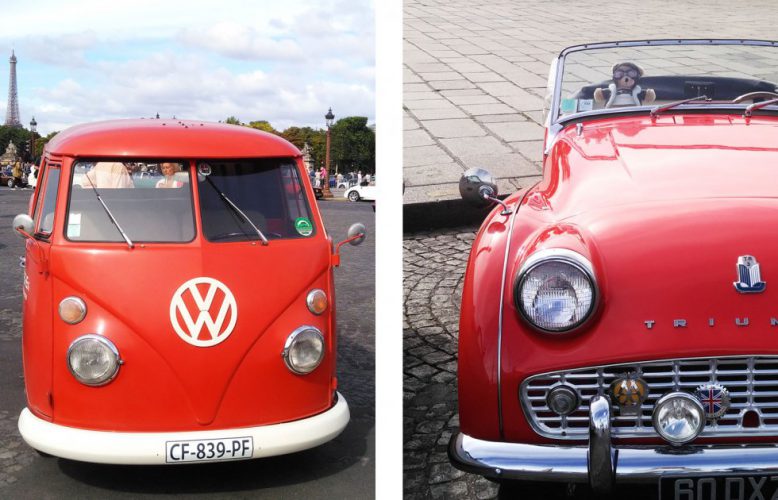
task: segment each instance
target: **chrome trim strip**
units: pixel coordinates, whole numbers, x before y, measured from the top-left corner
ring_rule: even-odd
[[[513,229],[516,217],[520,207],[529,192],[535,187],[537,183],[527,189],[521,199],[517,201],[516,208],[512,214],[508,231],[503,266],[500,294],[498,325],[497,364],[498,413],[498,423],[500,435],[503,435],[502,387],[502,373],[501,362],[502,340],[503,320],[505,293],[506,281]]]
[[[733,473],[738,474],[763,472],[778,473],[778,444],[751,444],[747,445],[714,445],[677,447],[667,446],[616,446],[615,483],[655,483],[661,475],[688,476]],[[451,438],[448,450],[449,458],[455,468],[493,478],[538,481],[556,481],[585,483],[590,480],[587,465],[588,446],[561,446],[498,442],[480,440],[461,433],[455,433]]]
[[[617,461],[616,451],[611,445],[610,421],[611,417],[611,403],[608,397],[598,395],[593,397],[590,403],[589,424],[589,444],[587,452],[587,467],[590,485],[593,491],[598,494],[606,494],[611,491],[615,480],[615,465]]]

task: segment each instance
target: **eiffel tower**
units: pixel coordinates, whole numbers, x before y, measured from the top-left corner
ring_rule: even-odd
[[[10,63],[10,68],[9,89],[7,110],[5,124],[7,126],[22,127],[19,110],[17,91],[16,68],[17,60],[13,51],[9,61]]]

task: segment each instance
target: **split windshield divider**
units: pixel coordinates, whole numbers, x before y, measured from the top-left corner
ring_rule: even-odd
[[[230,200],[213,182],[210,178],[210,176],[205,176],[205,179],[219,195],[222,200],[237,214],[250,224],[259,236],[262,242],[263,246],[265,246],[269,244],[268,240],[262,232],[241,209]]]

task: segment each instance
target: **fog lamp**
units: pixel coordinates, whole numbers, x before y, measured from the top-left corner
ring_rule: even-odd
[[[551,411],[561,416],[566,416],[571,414],[577,410],[580,404],[580,399],[577,392],[572,387],[565,385],[560,385],[551,389],[547,395],[546,400],[547,405]]]
[[[87,311],[85,302],[78,297],[70,296],[63,299],[59,304],[58,311],[61,319],[68,324],[76,324],[83,320]]]
[[[282,355],[287,366],[292,372],[299,374],[307,374],[313,371],[321,362],[324,356],[324,340],[320,331],[314,327],[310,326],[302,326],[291,333],[287,339],[283,350]]]
[[[68,366],[72,375],[81,383],[92,386],[100,386],[109,382],[117,375],[121,362],[118,351],[115,345],[104,337],[90,334],[77,338],[70,346],[67,353]]]
[[[660,437],[674,445],[680,445],[691,441],[697,437],[703,429],[705,424],[705,412],[699,400],[688,394],[681,392],[674,392],[665,395],[657,401],[653,414],[653,425]]]
[[[306,301],[308,308],[313,314],[320,315],[326,310],[328,302],[326,294],[323,290],[319,289],[314,289],[309,292],[307,296]]]

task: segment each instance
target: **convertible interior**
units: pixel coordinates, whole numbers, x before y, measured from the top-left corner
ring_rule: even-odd
[[[706,96],[716,102],[731,102],[748,104],[778,98],[778,84],[768,81],[745,78],[714,76],[698,76],[669,75],[667,76],[647,76],[640,78],[639,84],[643,90],[652,89],[656,92],[656,100],[653,104],[660,104],[702,96]],[[593,99],[594,91],[598,88],[607,89],[612,80],[605,80],[601,83],[584,86],[572,97],[576,99]],[[603,107],[594,102],[594,110]]]

